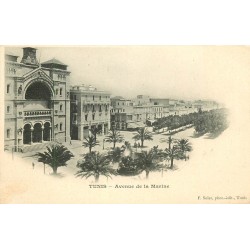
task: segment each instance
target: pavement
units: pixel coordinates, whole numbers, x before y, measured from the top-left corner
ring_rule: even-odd
[[[175,161],[176,167],[175,171],[168,170],[163,173],[159,172],[151,172],[148,180],[145,179],[145,172],[133,177],[116,176],[111,179],[101,176],[99,183],[113,186],[110,189],[96,190],[89,188],[89,184],[94,184],[94,178],[84,179],[74,177],[77,170],[76,163],[83,153],[89,150],[82,147],[82,141],[72,141],[72,145],[65,144],[75,155],[74,159],[70,160],[67,167],[60,167],[57,171],[61,174],[56,177],[50,174],[52,171],[50,167],[46,166],[44,175],[43,164],[35,162],[34,169],[32,163],[35,159],[26,155],[25,158],[19,158],[15,153],[13,161],[11,153],[1,158],[1,176],[0,189],[3,195],[0,198],[0,203],[35,203],[109,203],[111,198],[118,203],[135,203],[139,202],[148,203],[155,203],[159,202],[160,197],[167,203],[188,203],[207,202],[207,200],[199,201],[197,197],[210,196],[235,196],[237,195],[248,196],[248,200],[242,200],[241,203],[249,203],[249,176],[250,172],[249,161],[249,144],[247,139],[250,135],[250,132],[240,133],[239,132],[245,124],[245,120],[236,119],[232,119],[231,126],[218,137],[213,139],[209,138],[205,135],[200,137],[193,136],[194,128],[188,129],[172,136],[177,139],[181,138],[185,138],[189,139],[193,147],[189,161]],[[132,184],[136,185],[145,183],[154,184],[164,184],[169,185],[168,189],[161,190],[149,189],[145,192],[140,192],[136,189],[130,190],[113,188],[117,184]],[[154,134],[153,141],[145,141],[146,150],[158,144],[160,148],[167,148],[167,143],[163,141],[169,136],[162,134]],[[133,146],[133,132],[121,132]],[[102,141],[103,137],[99,135],[98,139],[101,144],[93,150],[102,150]],[[113,144],[104,143],[105,150]],[[208,202],[214,203],[214,199]],[[223,200],[224,204],[229,200]],[[240,201],[232,200],[232,203]]]
[[[75,156],[68,162],[67,167],[59,167],[58,172],[65,176],[73,176],[76,172],[78,170],[76,166],[77,165],[77,161],[83,157],[83,155],[89,152],[89,149],[82,146],[82,141],[78,140],[72,140],[71,143],[63,143],[63,145],[67,147]],[[37,152],[33,152],[22,153],[16,152],[12,156],[14,160],[23,159],[33,170],[33,165],[35,165],[34,168],[37,171],[44,172],[44,167],[42,163],[38,162],[35,155]],[[158,145],[159,149],[164,149],[168,147],[168,143],[164,141],[168,138],[168,135],[161,133],[153,133],[153,141],[144,141],[144,145],[143,150],[149,150],[151,148]],[[109,143],[104,141],[106,135],[100,135],[96,137],[99,142],[99,145],[93,148],[92,151],[106,152],[112,149],[114,143]],[[187,129],[187,130],[179,132],[171,137],[177,139],[184,138],[188,138],[192,144],[194,129],[192,128]],[[125,131],[119,132],[124,136],[124,140],[130,142],[133,147],[135,141],[133,137],[137,132]],[[52,173],[52,169],[47,165],[45,170],[46,174]],[[120,147],[125,144],[124,143],[117,143],[116,146]],[[46,150],[42,149],[38,152],[43,152]],[[140,148],[135,149],[139,151],[143,149]],[[11,153],[8,154],[11,155]]]
[[[66,175],[70,174],[74,174],[77,170],[76,165],[78,160],[82,158],[84,154],[88,153],[89,149],[82,146],[82,141],[76,140],[72,140],[71,143],[64,143],[65,146],[74,154],[74,158],[69,161],[66,168],[62,167],[59,168],[58,171]],[[153,147],[158,145],[159,149],[164,149],[168,147],[167,141],[165,142],[168,137],[168,135],[157,133],[153,133],[153,141],[144,141],[144,146],[143,150],[147,150]],[[101,136],[97,136],[97,140],[98,140],[100,144],[92,149],[92,151],[106,152],[112,148],[114,144],[102,141],[106,137],[103,135],[99,135]],[[37,152],[31,152],[27,153],[17,153],[18,156],[23,158],[29,161],[30,166],[34,162],[36,166],[39,166],[43,168],[43,164],[36,161],[35,154]],[[171,137],[177,139],[184,138],[189,139],[192,144],[194,129],[190,128],[180,132]],[[121,135],[123,135],[125,141],[129,141],[133,147],[135,141],[133,138],[136,132],[125,131],[121,131]],[[117,143],[115,146],[120,147],[125,144],[124,143]],[[137,151],[141,150],[143,149],[138,148]],[[41,152],[45,151],[43,149]]]

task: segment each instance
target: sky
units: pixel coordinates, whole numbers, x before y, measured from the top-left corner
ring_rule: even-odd
[[[233,101],[237,101],[240,95],[249,92],[250,66],[250,47],[244,46],[92,46],[70,47],[43,47],[35,46],[37,49],[37,57],[40,62],[55,58],[68,65],[68,68],[71,72],[71,84],[90,84],[101,90],[107,90],[111,92],[112,96],[117,95],[128,98],[132,98],[140,94],[149,95],[153,97],[183,99],[185,100],[210,99],[230,104]],[[19,56],[20,61],[22,57],[22,47],[15,47],[13,48],[6,48],[6,52],[11,52]]]

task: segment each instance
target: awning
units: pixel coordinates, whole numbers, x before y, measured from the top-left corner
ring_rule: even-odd
[[[153,123],[157,121],[155,120],[148,120],[150,119],[146,120],[151,123],[152,124]]]

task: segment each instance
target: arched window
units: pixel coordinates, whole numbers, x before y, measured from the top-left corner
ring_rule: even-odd
[[[10,91],[10,84],[7,84],[7,90],[6,88],[7,95]]]
[[[12,130],[8,129],[6,131],[6,136],[9,140],[10,136],[10,131]]]
[[[6,110],[9,115],[11,109],[10,106],[7,106],[7,110]]]
[[[32,83],[27,89],[25,95],[25,99],[38,100],[50,100],[52,96],[51,92],[49,88],[45,83],[39,82],[34,82],[36,83]]]

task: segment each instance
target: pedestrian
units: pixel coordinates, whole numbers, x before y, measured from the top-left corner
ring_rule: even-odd
[[[34,171],[35,164],[36,163],[32,162],[32,167]]]
[[[71,139],[70,141],[70,145],[72,145]]]
[[[138,149],[140,147],[140,143],[138,141]]]

